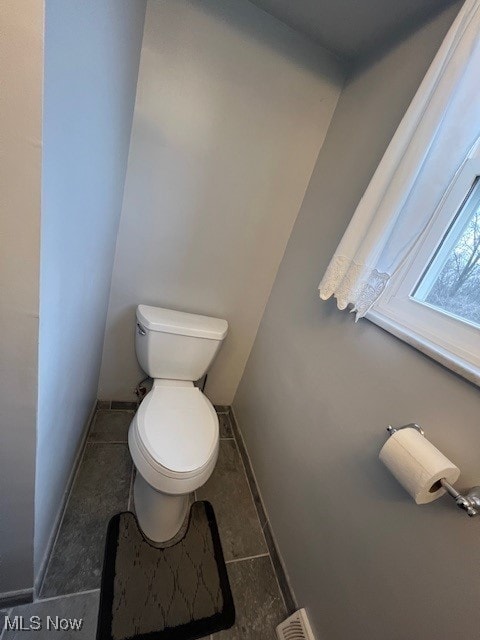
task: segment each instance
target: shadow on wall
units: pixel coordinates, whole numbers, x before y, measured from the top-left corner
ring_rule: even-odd
[[[239,10],[240,3],[236,0],[203,0],[200,7],[201,11],[220,23],[227,24],[232,31],[239,32],[266,50],[270,50],[292,62],[297,66],[309,71],[315,76],[320,74],[334,83],[338,82],[338,69],[332,69],[332,60],[336,61],[337,65],[342,65],[344,71],[347,71],[347,63],[332,53],[323,48],[321,44],[303,35],[261,9],[255,7],[256,13],[254,24],[251,19],[251,10]],[[317,57],[312,56],[312,46],[317,47],[320,53]],[[295,49],[291,45],[292,41],[296,44]],[[281,29],[281,37],[278,36]]]
[[[143,380],[147,375],[140,367],[137,360],[135,349],[136,311],[137,305],[131,305],[121,310],[111,325],[109,330],[111,334],[112,342],[122,346],[122,350],[126,353],[132,363],[135,363],[136,367],[133,373],[132,380],[132,384],[128,394],[122,394],[122,396],[117,398],[108,398],[109,400],[130,401],[136,401],[135,389],[137,384]],[[130,326],[130,331],[127,330]]]
[[[376,41],[372,42],[372,45],[368,52],[359,59],[351,64],[349,77],[354,76],[364,71],[385,56],[402,42],[423,28],[437,16],[441,14],[448,6],[453,6],[457,5],[457,11],[461,8],[464,0],[445,0],[437,5],[432,13],[431,8],[425,8],[416,15],[414,24],[409,20],[399,25],[393,33],[390,32],[386,38],[379,36]]]

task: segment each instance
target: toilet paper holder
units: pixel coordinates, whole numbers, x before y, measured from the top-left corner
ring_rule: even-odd
[[[463,495],[459,492],[446,479],[442,478],[438,481],[454,500],[455,500],[458,507],[467,513],[469,517],[480,515],[480,486],[476,486],[471,488]],[[390,436],[400,430],[408,428],[412,428],[418,431],[422,436],[426,436],[424,430],[418,425],[414,423],[409,424],[398,427],[388,426],[387,431]]]

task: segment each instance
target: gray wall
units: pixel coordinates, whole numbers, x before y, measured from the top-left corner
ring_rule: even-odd
[[[215,403],[230,404],[244,368],[271,287],[337,101],[343,79],[336,61],[319,47],[244,0],[151,0],[148,4],[123,208],[116,251],[99,392],[100,399],[132,399],[134,386],[144,377],[137,364],[134,349],[135,306],[141,302],[227,318],[230,324],[230,333],[210,372],[206,392]]]
[[[33,562],[35,435],[37,390],[37,375],[39,250],[41,183],[41,111],[43,60],[43,4],[35,0],[3,0],[0,4],[1,35],[0,40],[0,114],[0,292],[0,585],[0,597],[6,593],[32,588]]]
[[[468,519],[448,498],[422,507],[416,505],[377,459],[388,422],[397,425],[415,421],[424,426],[430,439],[462,468],[460,487],[480,482],[480,391],[366,320],[354,325],[352,316],[317,298],[317,285],[379,160],[455,14],[457,4],[351,80],[343,92],[290,239],[233,406],[243,432],[277,540],[300,605],[307,605],[320,637],[326,640],[442,640],[478,638],[480,618],[479,523]]]
[[[35,512],[35,573],[41,569],[85,427],[96,398],[116,236],[121,208],[146,4],[139,0],[83,0],[79,2],[47,0],[46,7],[42,219],[41,232],[41,282],[37,458]]]

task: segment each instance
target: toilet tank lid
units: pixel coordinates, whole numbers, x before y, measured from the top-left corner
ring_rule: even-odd
[[[138,305],[136,313],[137,318],[142,325],[149,330],[195,337],[200,337],[215,340],[223,340],[227,333],[228,328],[228,324],[226,320],[205,316],[145,305]]]

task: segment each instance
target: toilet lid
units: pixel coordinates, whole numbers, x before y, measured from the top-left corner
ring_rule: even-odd
[[[138,413],[138,433],[145,447],[154,460],[165,468],[178,473],[195,471],[206,465],[215,451],[218,439],[218,418],[209,400],[195,387],[184,387],[166,386],[153,389],[141,403]]]

